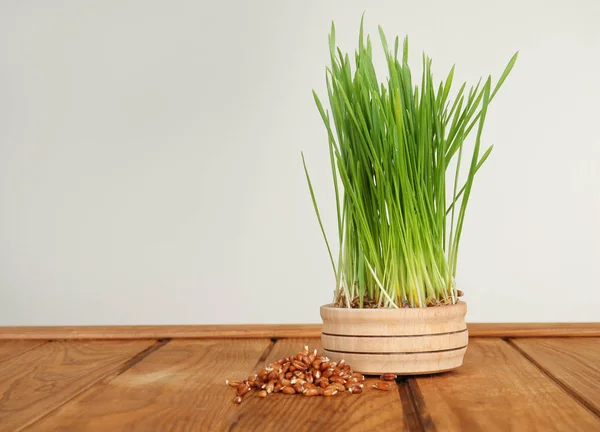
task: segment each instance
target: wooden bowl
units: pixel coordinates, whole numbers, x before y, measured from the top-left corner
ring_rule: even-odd
[[[353,309],[333,307],[329,305],[321,306],[320,313],[323,321],[322,338],[322,346],[325,353],[330,359],[338,362],[343,359],[356,371],[365,374],[375,374],[390,373],[406,375],[437,373],[454,369],[462,365],[468,342],[468,333],[465,321],[467,307],[465,302],[459,301],[456,305],[421,308],[383,309]]]

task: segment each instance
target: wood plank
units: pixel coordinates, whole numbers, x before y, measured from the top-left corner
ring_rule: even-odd
[[[21,339],[116,339],[120,340],[127,339],[183,339],[268,338],[282,338],[295,337],[299,338],[312,337],[320,337],[321,324],[256,324],[252,325],[172,325],[118,326],[82,326],[0,327],[0,340]]]
[[[506,342],[496,339],[475,339],[470,342],[463,366],[455,371],[441,375],[415,378],[413,392],[417,401],[421,399],[436,430],[451,431],[478,430],[490,431],[527,430],[553,431],[600,430],[600,419],[580,404],[551,379]]]
[[[43,341],[27,340],[16,340],[12,341],[0,341],[0,362],[4,361],[17,356],[25,352],[35,348],[43,344]]]
[[[267,338],[247,340],[182,340],[172,341],[122,374],[91,389],[32,426],[32,430],[47,431],[98,431],[199,430],[204,431],[223,430],[235,420],[239,407],[232,402],[236,391],[225,384],[225,379],[246,377],[258,362],[261,356],[272,344]]]
[[[92,342],[62,341],[50,342],[3,362],[0,368],[0,424],[2,430],[19,430],[47,414],[110,374],[118,370],[131,358],[154,342],[140,340],[119,342],[103,341]]]
[[[259,338],[320,338],[322,324],[253,324],[251,325],[196,325],[114,326],[52,326],[30,327],[26,326],[0,327],[0,340],[35,339],[49,340],[62,339],[120,339],[188,339]],[[469,337],[499,337],[503,338],[518,337],[600,337],[600,323],[468,323]]]
[[[344,392],[330,398],[320,397],[307,398],[300,395],[289,396],[278,393],[270,395],[265,399],[261,399],[252,394],[243,401],[230,425],[230,431],[242,431],[255,430],[263,432],[270,431],[322,431],[337,430],[352,431],[379,430],[383,431],[404,429],[404,415],[399,393],[396,388],[388,392],[372,389],[375,378],[370,378],[365,381],[364,393],[355,395]],[[278,341],[263,365],[298,352],[307,344],[311,349],[320,348],[320,340],[288,339]]]
[[[521,350],[533,361],[575,395],[591,410],[600,416],[600,338],[562,338],[558,339],[515,339],[510,341]]]

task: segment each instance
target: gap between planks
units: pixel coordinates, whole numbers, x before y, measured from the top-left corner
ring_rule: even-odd
[[[466,355],[464,364],[455,371],[438,375],[424,375],[414,378],[437,430],[481,430],[492,431],[515,430],[598,430],[600,419],[582,405],[527,358],[502,339],[474,339]],[[529,339],[517,339],[523,341]]]
[[[411,430],[427,432],[436,432],[436,427],[426,406],[425,402],[418,385],[417,377],[405,376],[400,376],[396,381],[401,402],[402,402],[405,425]],[[556,384],[569,397],[581,405],[596,417],[600,418],[600,410],[544,367],[520,347],[510,338],[499,338],[513,348],[528,362],[538,369],[549,379]],[[562,337],[555,337],[556,340]]]
[[[402,406],[404,421],[409,430],[430,431],[437,431],[427,408],[415,377],[400,377],[397,381],[398,394]],[[104,382],[110,381],[130,369],[167,344],[170,340],[157,340],[151,345],[134,355],[123,363],[122,366],[73,397],[89,391],[93,387]],[[561,388],[570,397],[593,413],[596,417],[600,417],[599,412],[589,405],[559,380],[517,346],[509,339],[505,338],[504,341],[519,353],[528,362],[532,364]],[[272,352],[280,339],[272,337],[270,342],[266,347],[256,362],[255,369],[262,365]],[[72,397],[58,407],[48,411],[42,418],[38,419],[35,423],[49,415],[70,402]]]
[[[171,341],[171,339],[159,339],[151,345],[145,349],[141,351],[123,363],[121,367],[111,374],[108,375],[96,384],[109,381],[122,374],[161,348]]]
[[[322,324],[254,324],[252,325],[172,325],[140,326],[43,326],[39,327],[17,326],[0,327],[0,340],[55,340],[59,339],[76,340],[93,340],[170,339],[274,338],[319,338],[321,334]],[[470,337],[520,338],[527,337],[600,337],[600,322],[593,323],[469,323],[468,328]]]
[[[0,343],[0,362],[7,361],[24,354],[34,349],[36,349],[49,342],[50,341],[44,340],[8,340]]]
[[[522,355],[526,359],[541,371],[546,376],[558,385],[562,390],[596,416],[600,419],[600,410],[589,402],[579,394],[568,386],[561,380],[544,367],[537,361],[516,344],[515,344],[513,340],[509,338],[505,338],[504,341]]]
[[[399,376],[396,381],[396,384],[402,408],[404,424],[407,430],[423,432],[436,432],[436,428],[426,407],[422,396],[415,378]],[[254,370],[260,369],[275,347],[275,345],[282,339],[278,338],[271,338],[271,342],[267,347],[256,364]],[[237,421],[232,426],[233,429],[237,425]]]
[[[74,392],[71,396],[58,405],[46,412],[38,418],[30,423],[25,425],[23,429],[26,429],[36,424],[60,409],[77,397],[80,396],[89,391],[99,384],[105,383],[119,376],[146,358],[150,355],[166,345],[171,339],[159,339],[127,360],[116,370],[103,377],[86,388],[78,392]]]
[[[436,432],[435,426],[427,410],[423,399],[418,388],[418,385],[414,379],[409,377],[398,377],[396,382],[403,410],[404,422],[408,431],[432,432]]]

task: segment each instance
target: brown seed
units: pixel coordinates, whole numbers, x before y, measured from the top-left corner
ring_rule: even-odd
[[[269,381],[273,380],[277,380],[278,378],[278,374],[274,369],[273,371],[269,373],[268,378]]]
[[[346,390],[345,385],[337,382],[333,384],[336,388],[338,391],[342,392]]]
[[[291,364],[290,362],[287,362],[283,364],[282,369],[283,372],[287,372],[288,371]]]
[[[294,375],[293,372],[288,372],[285,374],[285,378],[287,379],[291,379]]]
[[[308,357],[309,361],[308,365],[309,364],[310,364],[315,360],[316,354],[316,350],[313,352],[309,353]]]
[[[338,376],[339,376],[342,371],[341,370],[339,367],[335,367],[333,370],[333,375]]]
[[[303,356],[308,354],[308,350],[305,351],[307,352],[301,352],[297,353],[296,358],[296,360],[301,361]]]
[[[304,388],[301,383],[297,383],[292,386],[296,393],[303,393],[304,389]]]
[[[344,384],[344,379],[338,376],[331,376],[329,379],[329,381],[333,383],[337,383]]]
[[[294,388],[292,387],[283,387],[281,391],[282,393],[287,394],[295,394],[296,392]]]
[[[321,377],[321,373],[320,370],[316,370],[312,372],[312,374],[314,378],[315,379],[319,379]]]
[[[353,385],[347,390],[352,394],[357,394],[362,393],[362,388],[358,385]]]
[[[276,363],[280,365],[282,365],[286,362],[286,358],[284,357],[280,358],[282,359],[277,360],[277,362]]]
[[[242,397],[240,396],[236,396],[233,400],[234,403],[239,404],[242,402]]]
[[[291,364],[288,370],[290,371],[288,372],[294,372],[296,369],[294,365],[292,364]]]
[[[304,395],[308,397],[317,396],[319,395],[319,390],[315,388],[310,388],[312,389],[307,389],[304,393]]]
[[[332,376],[333,372],[333,369],[328,369],[322,373],[322,377],[328,378]]]
[[[262,381],[266,381],[269,374],[269,372],[265,369],[264,369],[260,371],[258,375],[258,379],[259,379]]]
[[[312,362],[308,356],[307,355],[303,355],[301,360],[304,365],[309,366],[310,366]]]
[[[270,381],[266,386],[265,389],[268,394],[272,393],[275,387],[275,383],[274,381]]]
[[[380,390],[387,391],[391,390],[392,386],[392,384],[391,382],[383,381],[377,381],[372,387]]]
[[[352,387],[358,385],[357,383],[352,381],[349,381],[344,384],[345,388],[349,390]]]
[[[291,386],[291,383],[289,379],[283,379],[278,382],[283,386]]]
[[[241,383],[237,388],[238,395],[243,397],[246,394],[250,391],[250,387],[245,383]]]
[[[249,383],[253,383],[252,382],[256,381],[257,377],[256,375],[250,375],[247,380]]]
[[[320,365],[322,361],[321,359],[317,358],[311,363],[311,367],[314,369],[319,369]]]
[[[282,367],[282,364],[281,364],[277,362],[275,363],[273,363],[272,366],[273,370],[277,372],[281,371]]]
[[[296,360],[292,363],[295,368],[296,369],[300,371],[304,371],[307,369],[307,365],[300,361]]]
[[[314,378],[312,374],[307,374],[305,378],[308,383],[312,383],[314,382]]]
[[[364,375],[363,375],[359,373],[354,373],[352,376],[360,382],[364,382],[365,378]]]
[[[380,378],[381,380],[386,381],[395,381],[396,377],[396,375],[391,373],[385,373],[380,376]]]
[[[276,383],[274,388],[273,392],[276,393],[280,392],[282,387],[283,387],[280,383]]]
[[[320,363],[319,370],[322,372],[329,368],[329,363],[328,361],[324,361]]]
[[[333,388],[328,388],[323,391],[323,396],[328,397],[335,396],[333,395],[337,394],[337,389]]]
[[[257,396],[261,398],[265,398],[267,395],[267,391],[264,390],[260,390],[257,394]]]
[[[317,385],[318,385],[322,382],[324,381],[328,382],[328,379],[324,377],[319,377],[321,378],[315,379],[314,383]]]
[[[457,295],[458,297],[462,297],[464,294],[465,293],[461,290],[457,290]]]
[[[226,380],[226,384],[227,384],[232,387],[238,387],[241,383],[241,381],[233,380]]]
[[[306,390],[307,389],[317,388],[317,386],[313,383],[307,383],[302,385],[304,386]]]
[[[295,371],[294,372],[294,376],[298,378],[302,375],[303,375],[302,371],[297,370]]]
[[[320,382],[319,386],[324,389],[328,387],[329,385],[328,379],[324,379],[324,380]]]

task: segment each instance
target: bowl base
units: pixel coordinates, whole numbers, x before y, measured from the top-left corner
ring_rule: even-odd
[[[385,373],[392,373],[398,375],[416,375],[431,374],[445,372],[455,369],[461,366],[463,362],[463,358],[467,348],[462,346],[462,348],[438,352],[422,353],[382,354],[362,353],[348,353],[334,352],[324,349],[324,354],[332,360],[338,362],[344,359],[346,363],[351,365],[354,371],[367,375],[379,375]]]

